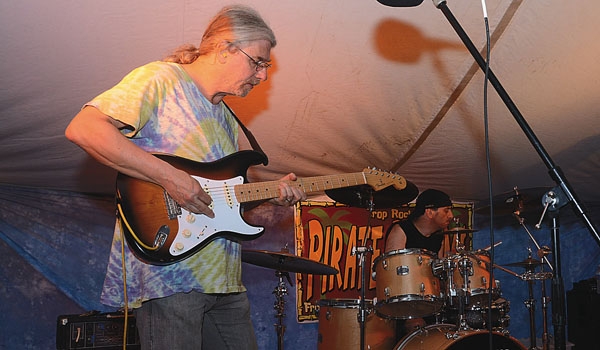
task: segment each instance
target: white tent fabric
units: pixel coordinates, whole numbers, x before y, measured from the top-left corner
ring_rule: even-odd
[[[349,172],[372,166],[400,173],[420,188],[439,187],[460,200],[483,200],[488,193],[484,142],[483,75],[442,13],[427,1],[417,8],[391,8],[372,1],[309,1],[297,2],[245,1],[259,10],[274,29],[279,42],[273,53],[274,66],[269,79],[244,99],[230,99],[230,104],[255,134],[271,159],[269,166],[252,169],[254,177],[272,180],[291,170],[303,176]],[[134,67],[161,58],[183,42],[197,43],[208,20],[224,3],[141,1],[8,1],[0,3],[2,36],[0,104],[2,122],[0,182],[88,192],[113,192],[112,179],[62,136],[64,128],[83,103],[113,84]],[[487,1],[492,38],[491,67],[549,154],[562,169],[584,201],[597,201],[600,197],[596,179],[600,169],[599,68],[600,45],[595,38],[595,23],[600,4],[590,1]],[[495,194],[509,191],[515,186],[522,188],[554,185],[538,155],[491,86],[488,91],[491,160]],[[485,33],[480,2],[448,2],[449,8],[478,48],[484,49]]]

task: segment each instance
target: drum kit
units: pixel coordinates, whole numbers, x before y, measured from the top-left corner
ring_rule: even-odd
[[[508,331],[510,303],[501,297],[499,282],[490,278],[490,258],[486,249],[468,251],[458,244],[457,252],[437,260],[433,253],[420,249],[408,249],[389,252],[374,259],[373,276],[376,281],[376,290],[377,300],[374,304],[375,313],[386,318],[405,320],[428,317],[433,320],[429,325],[418,328],[402,338],[396,346],[388,349],[488,349],[488,342],[491,335],[495,349],[526,349],[518,341],[510,336]],[[459,232],[445,231],[445,235]]]
[[[373,260],[372,277],[376,284],[376,299],[366,299],[363,287],[359,299],[323,299],[319,301],[318,320],[318,350],[341,349],[407,350],[418,349],[493,349],[522,350],[527,348],[508,334],[510,302],[501,297],[500,283],[493,278],[489,247],[473,251],[465,249],[458,237],[462,234],[469,234],[477,231],[463,228],[455,228],[442,233],[456,237],[456,249],[453,253],[438,259],[436,254],[423,249],[406,249],[387,252]],[[279,282],[273,293],[276,297],[278,349],[283,350],[283,337],[284,297],[287,293],[284,277],[291,283],[289,272],[323,275],[338,274],[337,270],[327,265],[291,254],[285,248],[280,252],[243,250],[242,261],[264,267],[274,269]],[[548,249],[539,247],[538,255],[542,260],[533,259],[531,250],[527,260],[504,265],[525,268],[525,273],[519,274],[496,264],[492,265],[528,283],[530,298],[525,303],[530,313],[532,341],[530,349],[536,349],[534,316],[535,302],[533,295],[534,281],[552,279],[552,273],[536,272],[536,268],[547,262]],[[373,195],[362,189],[350,195],[346,192],[340,192],[346,202],[373,209]],[[398,322],[423,318],[430,320],[426,326],[421,326],[399,337]],[[363,284],[368,270],[364,266],[364,256],[373,250],[368,247],[357,247],[352,251],[360,258],[363,274]],[[542,283],[542,297],[544,312],[544,336],[547,336],[546,313],[547,297]],[[417,196],[404,196],[407,204]]]

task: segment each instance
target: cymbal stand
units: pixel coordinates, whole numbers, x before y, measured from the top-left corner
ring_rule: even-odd
[[[513,214],[519,223],[527,233],[530,239],[538,249],[537,254],[548,267],[553,271],[554,269],[548,260],[547,255],[550,251],[548,247],[541,247],[531,233],[525,224],[525,220],[520,215],[521,209],[523,209],[523,205],[521,201],[516,201],[518,202]],[[547,312],[547,307],[550,300],[546,295],[545,277],[543,279],[543,264],[540,276],[542,276],[542,304],[543,326],[543,335],[542,339],[543,343],[543,350],[548,350],[548,335]],[[531,271],[529,269],[523,277],[532,277],[527,279],[530,286],[536,278],[536,274]],[[515,187],[516,198],[519,198],[519,193],[517,187]],[[547,211],[549,203],[544,206],[544,213]],[[532,256],[531,249],[529,249],[529,259]],[[530,298],[529,303],[531,303],[532,297],[530,290]],[[531,346],[535,349],[535,341]],[[535,228],[539,228],[540,224],[538,223]],[[534,322],[530,314],[531,322]],[[526,303],[529,309],[530,304]],[[535,308],[532,304],[533,310]],[[536,327],[533,324],[532,327]]]
[[[466,308],[470,303],[470,297],[471,293],[469,276],[471,276],[474,274],[473,263],[469,257],[469,252],[465,248],[465,246],[462,242],[461,243],[457,233],[457,250],[460,254],[461,258],[457,266],[461,274],[463,281],[463,287],[462,289],[463,293],[460,297],[459,306],[460,317],[461,321],[460,326],[462,330],[468,328],[466,322]]]
[[[541,224],[548,209],[552,222],[552,241],[553,263],[554,267],[551,284],[552,284],[552,289],[551,293],[553,302],[552,315],[554,330],[554,347],[558,350],[566,350],[566,329],[565,331],[566,317],[565,298],[564,283],[562,277],[561,267],[560,246],[559,229],[560,225],[559,214],[559,209],[568,203],[567,196],[563,188],[557,186],[545,194],[541,200],[544,205],[544,209],[539,221],[535,226],[538,230],[541,228]]]
[[[520,210],[516,209],[513,213],[513,214],[519,223],[521,225],[528,235],[530,239],[534,244],[538,250],[539,251],[545,250],[549,248],[545,247],[541,247],[533,236],[530,231],[525,224],[525,220],[520,215]],[[551,264],[548,260],[546,256],[545,255],[541,257],[542,259],[552,271],[554,270],[553,266]]]
[[[360,327],[360,349],[363,350],[365,349],[365,329],[367,313],[365,298],[366,298],[366,267],[365,258],[366,254],[372,252],[372,247],[355,247],[352,251],[352,255],[357,255],[359,260],[362,271],[361,276],[361,296],[359,302],[359,310],[357,315],[357,319],[359,323]]]
[[[548,304],[552,298],[547,297],[546,288],[546,282],[543,278],[541,282],[542,302],[542,321],[543,325],[542,346],[542,350],[549,350],[549,335],[548,331],[547,312]],[[541,265],[541,271],[543,274],[543,265]],[[538,255],[540,254],[538,251]]]
[[[352,248],[351,254],[358,257],[361,269],[361,294],[359,302],[359,310],[357,316],[360,328],[360,350],[365,350],[366,338],[366,334],[365,330],[366,326],[367,311],[366,306],[366,299],[367,279],[366,258],[365,260],[366,254],[370,253],[373,251],[372,247],[366,247],[368,237],[370,233],[370,223],[374,206],[372,189],[369,192],[370,195],[368,201],[368,213],[365,235],[361,246]]]
[[[278,319],[278,323],[274,325],[277,333],[278,339],[278,349],[283,350],[284,346],[283,342],[285,329],[283,322],[285,315],[285,300],[284,298],[288,291],[283,277],[287,277],[286,278],[291,287],[292,283],[288,272],[282,271],[277,270],[275,273],[279,281],[273,292],[276,297],[276,301],[274,305],[274,308],[277,312],[275,317]]]
[[[530,349],[534,350],[537,349],[536,342],[536,337],[535,314],[535,305],[536,301],[533,294],[533,289],[534,279],[527,279],[528,287],[529,299],[524,302],[525,305],[529,311],[530,325]],[[533,274],[534,267],[526,267],[526,274]],[[530,259],[532,258],[531,249],[529,249],[529,253],[528,258]]]

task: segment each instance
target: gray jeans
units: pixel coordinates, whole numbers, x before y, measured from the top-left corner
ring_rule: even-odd
[[[136,324],[139,333],[142,350],[213,350],[240,349],[257,350],[256,339],[250,317],[250,305],[246,293],[226,294],[213,295],[195,292],[180,293],[167,297],[144,302],[140,308],[135,310]]]

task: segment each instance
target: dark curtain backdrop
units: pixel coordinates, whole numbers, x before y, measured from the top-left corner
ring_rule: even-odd
[[[0,349],[34,349],[44,350],[55,349],[56,317],[65,314],[77,314],[93,310],[112,311],[98,302],[111,239],[115,213],[113,199],[76,193],[0,185],[0,302]],[[560,233],[565,290],[570,290],[575,282],[593,277],[600,262],[600,249],[587,230],[568,209],[562,209]],[[244,263],[244,278],[252,305],[252,316],[261,349],[277,349],[277,338],[273,291],[279,282],[274,271]],[[247,215],[248,221],[266,227],[266,233],[258,239],[244,244],[247,248],[279,251],[286,246],[294,248],[293,209],[262,205]],[[527,246],[535,249],[524,229],[509,217],[496,220],[494,227],[495,241],[503,242],[495,250],[495,262],[500,265],[527,259]],[[505,272],[496,270],[496,279],[500,280],[503,295],[510,303],[510,333],[517,339],[529,338],[529,316],[523,303],[528,297],[526,283]],[[286,298],[286,311],[284,341],[286,349],[316,349],[318,324],[314,323],[296,323],[295,318],[295,287],[289,286]],[[475,219],[474,249],[489,246],[489,218],[478,214]],[[549,229],[546,224],[541,230],[533,229],[534,220],[528,224],[539,244],[551,246]],[[535,287],[537,302],[537,334],[541,336],[541,318],[540,287],[539,282]],[[597,205],[589,207],[591,212],[599,210]],[[510,268],[521,274],[520,268]]]

